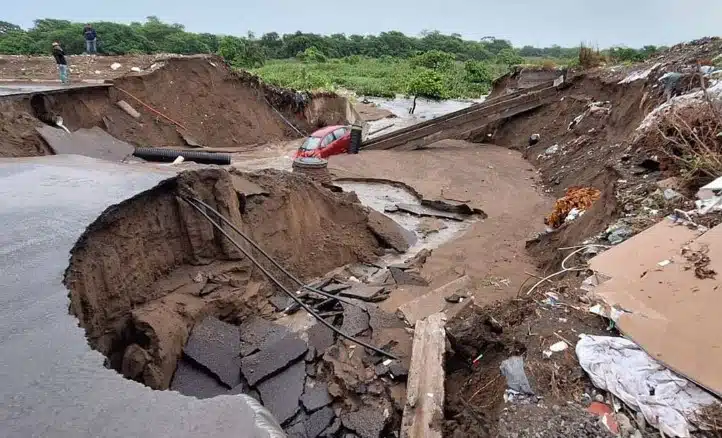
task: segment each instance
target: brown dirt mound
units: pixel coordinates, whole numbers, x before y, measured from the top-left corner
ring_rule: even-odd
[[[189,331],[198,319],[209,314],[237,324],[251,313],[265,315],[274,312],[265,298],[273,292],[266,280],[248,260],[188,204],[177,197],[179,193],[193,193],[218,210],[258,242],[287,269],[303,280],[316,277],[344,264],[375,259],[380,246],[366,226],[367,214],[354,197],[325,190],[307,179],[282,172],[271,171],[242,176],[268,190],[269,195],[245,197],[236,193],[230,173],[217,169],[186,172],[105,211],[86,231],[72,250],[70,263],[65,276],[65,283],[70,291],[70,309],[86,330],[90,345],[107,356],[112,367],[120,371],[135,370],[130,376],[154,388],[167,388]]]

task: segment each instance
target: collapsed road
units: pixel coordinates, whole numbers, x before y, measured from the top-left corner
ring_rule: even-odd
[[[0,375],[13,377],[3,379],[3,408],[0,412],[0,422],[3,436],[104,437],[150,436],[231,436],[244,429],[251,437],[270,437],[258,424],[263,421],[246,402],[234,397],[218,397],[202,403],[174,392],[156,391],[130,382],[112,369],[104,368],[104,356],[87,345],[84,331],[67,311],[67,291],[58,278],[67,266],[68,253],[89,223],[110,205],[148,189],[175,173],[130,169],[126,166],[75,156],[55,156],[13,161],[0,160],[0,194],[3,200],[0,210],[0,220],[4,225],[0,236],[3,270],[0,286],[3,291],[0,301]]]

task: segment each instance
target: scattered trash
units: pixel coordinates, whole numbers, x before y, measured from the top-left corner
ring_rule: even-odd
[[[553,228],[558,228],[563,224],[566,218],[574,208],[580,211],[587,211],[600,196],[601,192],[597,189],[591,187],[587,188],[573,187],[568,189],[564,197],[557,200],[552,212],[545,220],[545,224]]]
[[[558,152],[559,151],[559,147],[558,143],[547,148],[544,153],[546,155],[552,155]]]
[[[570,222],[576,219],[585,213],[584,212],[584,211],[579,209],[575,207],[568,213],[564,221],[565,223]]]
[[[683,198],[683,195],[673,189],[669,188],[668,188],[663,191],[664,200],[668,201],[672,201]]]
[[[693,427],[689,420],[700,408],[714,403],[716,399],[689,381],[677,375],[654,360],[636,344],[630,340],[618,337],[581,335],[576,347],[576,353],[581,366],[590,376],[595,386],[610,392],[619,398],[632,409],[641,411],[649,424],[655,426],[667,436],[680,437],[689,437]]]
[[[657,266],[662,267],[664,267],[672,263],[671,260],[666,259],[666,260],[661,261],[657,263]]]
[[[137,67],[131,67],[131,71],[136,72],[141,72],[142,70],[141,68]]]
[[[619,435],[619,427],[617,422],[614,417],[614,411],[611,406],[605,403],[598,401],[593,401],[587,409],[588,412],[594,415],[599,416],[603,425],[614,435]]]
[[[564,341],[560,341],[551,345],[548,349],[552,352],[561,352],[567,349],[568,348],[568,344]]]
[[[634,232],[632,228],[623,223],[619,222],[609,227],[605,232],[607,240],[613,245],[617,245],[623,242],[633,236]]]
[[[112,64],[111,64],[110,68],[115,71],[122,67],[122,65],[120,63],[116,62]]]
[[[522,356],[513,356],[501,362],[500,367],[501,372],[507,381],[507,385],[509,389],[518,393],[532,395],[534,394],[524,370],[524,362]]]

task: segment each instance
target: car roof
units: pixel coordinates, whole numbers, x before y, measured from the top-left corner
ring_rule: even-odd
[[[347,126],[343,125],[331,125],[333,126],[328,126],[320,129],[312,133],[310,136],[320,138],[324,137],[330,133],[340,128],[344,128]]]

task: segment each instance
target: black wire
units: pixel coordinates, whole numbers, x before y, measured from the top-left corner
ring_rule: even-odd
[[[222,221],[229,226],[247,242],[253,246],[257,250],[277,268],[291,279],[302,288],[323,296],[330,299],[335,299],[356,307],[362,308],[359,305],[347,299],[326,292],[305,284],[291,273],[284,268],[272,257],[258,245],[247,235],[239,229],[219,212],[203,201],[195,197],[191,197],[190,200],[199,203],[208,210],[215,214]],[[190,199],[183,198],[188,202]]]
[[[269,272],[245,249],[226,232],[219,223],[215,222],[201,207],[190,201],[186,197],[181,197],[197,210],[201,214],[236,247],[274,283],[281,289],[291,298],[321,323],[339,335],[348,340],[375,352],[395,360],[399,359],[392,354],[355,338],[343,332],[325,320],[312,309],[297,297],[282,284]]]

